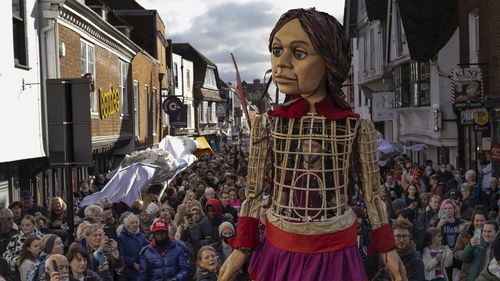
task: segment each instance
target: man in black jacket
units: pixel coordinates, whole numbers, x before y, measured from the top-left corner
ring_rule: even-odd
[[[1,228],[0,233],[0,252],[3,253],[5,252],[8,244],[13,236],[15,236],[19,231],[14,228],[14,215],[12,211],[9,209],[5,208],[0,210],[0,224]]]
[[[393,224],[393,232],[396,243],[398,253],[406,269],[408,281],[425,281],[424,266],[420,253],[416,251],[416,247],[414,242],[411,236],[411,232],[413,228],[413,226],[408,220],[404,219],[397,219]]]

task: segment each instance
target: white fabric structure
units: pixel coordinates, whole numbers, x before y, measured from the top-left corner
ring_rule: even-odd
[[[198,159],[192,153],[197,149],[197,143],[192,139],[185,137],[176,137],[168,136],[160,142],[158,149],[151,149],[135,152],[123,160],[116,172],[104,188],[100,191],[85,197],[82,202],[81,206],[85,206],[93,204],[98,204],[102,198],[107,197],[111,202],[116,203],[121,201],[131,206],[134,201],[141,199],[141,195],[147,188],[151,184],[163,184],[164,188],[160,194],[162,195],[168,182]]]

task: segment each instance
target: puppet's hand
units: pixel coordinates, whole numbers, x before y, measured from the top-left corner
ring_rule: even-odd
[[[243,267],[244,263],[248,260],[249,254],[239,249],[235,249],[226,260],[220,270],[219,275],[218,281],[230,281],[234,280],[237,275]]]
[[[392,281],[408,281],[405,267],[398,254],[395,249],[385,253],[380,253],[380,257],[383,261],[390,275]]]

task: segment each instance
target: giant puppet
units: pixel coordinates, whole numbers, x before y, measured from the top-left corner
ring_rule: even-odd
[[[367,279],[356,241],[357,231],[356,216],[348,204],[350,170],[355,170],[362,175],[362,186],[368,214],[372,226],[370,254],[378,253],[389,271],[393,280],[406,280],[404,265],[394,249],[395,245],[385,205],[380,197],[379,167],[376,154],[377,134],[372,122],[360,119],[344,100],[340,87],[347,77],[351,62],[348,39],[341,26],[335,18],[328,14],[311,9],[295,9],[283,14],[270,34],[269,47],[271,54],[272,78],[280,92],[288,95],[283,105],[257,118],[252,124],[246,194],[246,200],[241,207],[237,235],[230,243],[235,249],[221,269],[219,280],[228,281],[234,277],[253,251],[249,272],[253,281],[315,281],[319,280],[340,281],[358,281]],[[264,235],[258,235],[259,213],[266,170],[270,158],[273,166],[271,204],[266,214]]]

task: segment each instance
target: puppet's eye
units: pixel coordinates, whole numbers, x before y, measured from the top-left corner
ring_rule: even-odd
[[[279,47],[273,47],[271,51],[272,51],[273,55],[277,57],[281,56],[283,52],[283,48]]]
[[[297,49],[296,48],[293,52],[295,58],[299,60],[306,58],[308,55],[308,53],[304,51]]]

